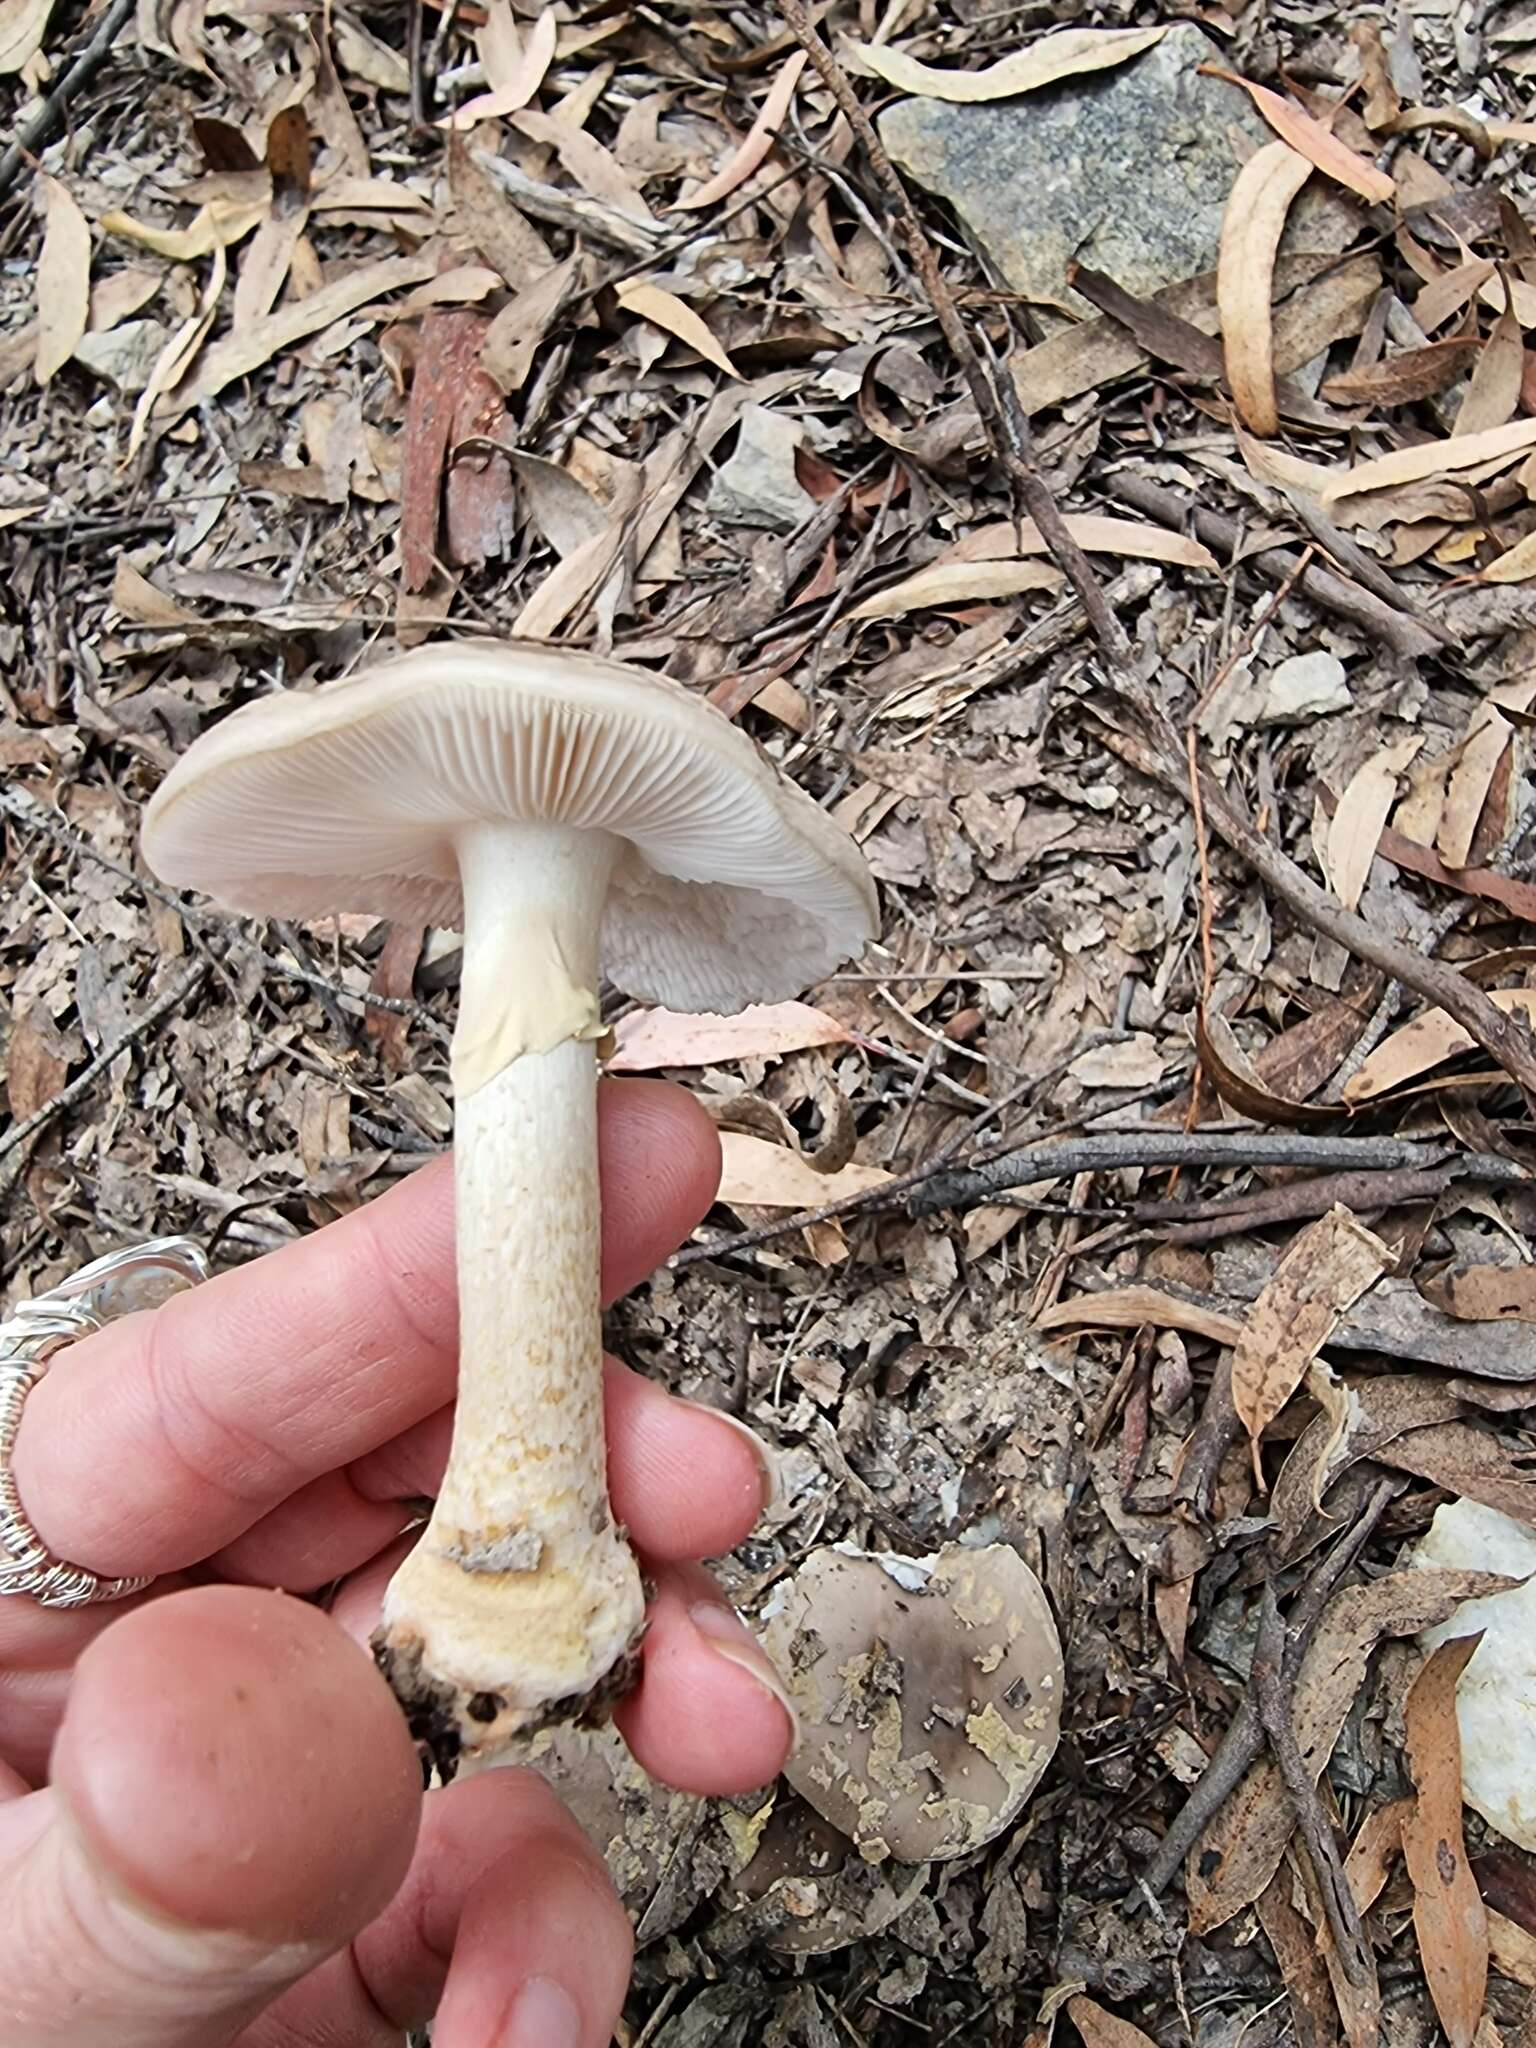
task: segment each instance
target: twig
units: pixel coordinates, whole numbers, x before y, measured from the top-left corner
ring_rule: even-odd
[[[1257,1715],[1292,1801],[1317,1880],[1323,1909],[1343,1973],[1352,1986],[1370,1992],[1376,1989],[1375,1963],[1332,1830],[1327,1820],[1313,1774],[1301,1752],[1293,1722],[1289,1687],[1285,1681],[1285,1634],[1272,1585],[1265,1584],[1261,1604],[1261,1622],[1250,1671],[1249,1695],[1257,1700]]]
[[[1504,1015],[1465,975],[1376,928],[1356,912],[1348,911],[1242,815],[1233,801],[1213,778],[1202,773],[1199,785],[1207,823],[1306,926],[1331,938],[1355,956],[1375,966],[1446,1011],[1515,1080],[1530,1101],[1536,1102],[1536,1044],[1528,1025]],[[1187,759],[1160,708],[1139,688],[1122,681],[1121,695],[1143,720],[1151,745],[1109,727],[1101,727],[1104,744],[1141,772],[1188,800]]]
[[[909,1213],[920,1216],[942,1208],[963,1208],[1013,1187],[1086,1171],[1106,1171],[1131,1166],[1212,1166],[1232,1168],[1248,1165],[1365,1169],[1426,1169],[1440,1164],[1450,1153],[1449,1144],[1377,1137],[1196,1130],[1192,1132],[1109,1132],[1056,1144],[1021,1147],[987,1163],[931,1177],[923,1192],[909,1204]],[[1499,1161],[1492,1178],[1526,1181],[1530,1175],[1512,1161]]]
[[[0,1177],[0,1193],[9,1192],[23,1167],[27,1142],[57,1116],[88,1094],[98,1079],[123,1052],[178,1009],[197,991],[208,971],[206,963],[198,961],[155,1002],[98,1053],[78,1075],[29,1116],[8,1128],[0,1139],[0,1163],[17,1153],[16,1164]]]
[[[114,0],[89,41],[68,66],[30,121],[22,129],[0,161],[0,199],[5,198],[22,167],[62,122],[70,101],[85,87],[113,50],[115,39],[134,8],[135,0]]]
[[[1439,628],[1419,621],[1348,580],[1314,564],[1301,575],[1297,588],[1307,599],[1362,627],[1403,656],[1416,659],[1441,651],[1445,643]],[[1126,472],[1110,477],[1105,488],[1113,498],[1174,531],[1193,531],[1202,541],[1232,557],[1240,542],[1238,522],[1200,507],[1188,496],[1165,488],[1144,477]],[[1285,548],[1268,548],[1244,557],[1241,566],[1255,571],[1275,585],[1283,584],[1297,572],[1298,558]]]
[[[1142,1882],[1155,1895],[1165,1890],[1195,1844],[1263,1748],[1264,1733],[1254,1689],[1249,1686],[1218,1749],[1169,1828]],[[1351,1529],[1316,1566],[1295,1597],[1287,1625],[1283,1672],[1292,1681],[1317,1623],[1339,1583],[1358,1558],[1394,1490],[1391,1482],[1382,1482]]]
[[[1202,1244],[1235,1234],[1321,1215],[1337,1203],[1359,1215],[1437,1196],[1458,1178],[1477,1180],[1477,1164],[1452,1159],[1430,1170],[1344,1171],[1216,1200],[1188,1203],[1170,1201],[1140,1205],[1128,1213],[1131,1224],[1159,1223],[1158,1237],[1163,1243]]]
[[[1129,669],[1133,658],[1130,642],[1084,554],[1068,530],[1054,497],[1030,452],[1027,426],[1008,375],[991,379],[956,307],[930,241],[900,179],[848,77],[821,36],[803,0],[780,0],[780,11],[853,130],[891,202],[914,267],[946,341],[964,375],[976,412],[994,455],[1009,476],[1054,561],[1063,570],[1077,594],[1107,661],[1116,669]]]

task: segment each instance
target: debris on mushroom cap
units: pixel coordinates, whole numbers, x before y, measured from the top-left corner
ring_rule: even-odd
[[[1428,1650],[1447,1640],[1483,1631],[1483,1639],[1462,1673],[1457,1690],[1457,1715],[1462,1747],[1463,1799],[1493,1828],[1523,1849],[1536,1852],[1536,1575],[1536,1531],[1496,1510],[1470,1500],[1458,1499],[1440,1506],[1411,1560],[1415,1566],[1492,1571],[1526,1583],[1461,1604],[1448,1621],[1425,1631],[1418,1640]]]
[[[1057,1743],[1063,1682],[1062,1650],[1039,1580],[1010,1547],[948,1545],[933,1558],[913,1559],[834,1546],[814,1552],[782,1588],[766,1616],[766,1645],[788,1683],[802,1726],[802,1739],[785,1772],[797,1791],[873,1860],[926,1861],[967,1854],[994,1838],[1014,1819],[1042,1775]]]
[[[824,1954],[874,1936],[886,1929],[921,1895],[929,1873],[926,1863],[902,1869],[899,1875],[862,1857],[848,1838],[793,1791],[781,1789],[755,1855],[730,1888],[742,1917],[756,1913],[760,1945],[784,1954]]]

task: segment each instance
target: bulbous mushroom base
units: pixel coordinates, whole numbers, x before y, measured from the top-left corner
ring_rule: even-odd
[[[432,1675],[426,1666],[420,1641],[402,1644],[389,1641],[381,1628],[371,1640],[375,1660],[405,1714],[410,1732],[431,1761],[442,1784],[450,1783],[465,1763],[485,1763],[526,1742],[548,1725],[602,1723],[638,1682],[641,1668],[640,1642],[646,1628],[643,1622],[618,1661],[584,1691],[537,1707],[517,1707],[495,1690],[468,1692]]]

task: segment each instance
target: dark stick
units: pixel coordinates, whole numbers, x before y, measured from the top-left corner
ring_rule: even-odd
[[[1265,1166],[1367,1169],[1430,1169],[1448,1157],[1448,1146],[1393,1138],[1197,1130],[1193,1132],[1110,1132],[1053,1145],[1020,1148],[982,1165],[933,1176],[908,1206],[913,1216],[968,1205],[1013,1187],[1076,1173],[1130,1166]],[[1510,1160],[1490,1161],[1491,1180],[1526,1181],[1529,1173]]]
[[[54,88],[0,160],[0,200],[8,193],[24,164],[62,123],[69,102],[83,89],[112,51],[115,37],[134,9],[135,0],[114,0],[90,40],[61,75]]]
[[[1265,1736],[1253,1687],[1249,1687],[1218,1749],[1169,1828],[1142,1881],[1154,1896],[1165,1890],[1195,1844],[1262,1750]],[[1315,1626],[1344,1575],[1355,1563],[1394,1490],[1391,1482],[1384,1482],[1371,1498],[1355,1525],[1318,1564],[1297,1593],[1288,1622],[1283,1670],[1287,1680],[1293,1680]]]
[[[1284,1682],[1285,1635],[1272,1585],[1266,1585],[1262,1596],[1260,1628],[1250,1671],[1250,1695],[1256,1697],[1258,1717],[1295,1808],[1296,1818],[1313,1865],[1329,1930],[1344,1974],[1352,1986],[1378,1997],[1374,1959],[1312,1771],[1301,1753],[1293,1723],[1289,1686]]]
[[[1410,617],[1364,588],[1316,565],[1303,572],[1296,587],[1312,602],[1363,627],[1405,657],[1416,659],[1444,650],[1439,630]],[[1174,531],[1192,530],[1203,541],[1231,558],[1241,539],[1237,521],[1199,507],[1188,497],[1136,475],[1121,473],[1106,484],[1111,497]],[[1284,548],[1269,548],[1243,558],[1243,564],[1276,585],[1284,583],[1297,572],[1298,558]]]

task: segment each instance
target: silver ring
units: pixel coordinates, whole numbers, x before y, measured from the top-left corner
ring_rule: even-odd
[[[98,1330],[117,1316],[155,1306],[172,1294],[208,1279],[208,1263],[201,1246],[187,1237],[167,1237],[108,1253],[41,1295],[16,1305],[0,1325],[0,1595],[25,1595],[44,1607],[64,1609],[120,1600],[145,1589],[153,1580],[147,1577],[104,1578],[53,1556],[35,1531],[21,1502],[10,1461],[27,1395],[49,1369],[54,1356],[67,1345]]]

